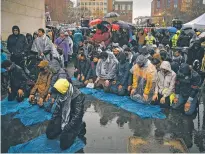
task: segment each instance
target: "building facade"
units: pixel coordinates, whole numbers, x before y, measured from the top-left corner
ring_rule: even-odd
[[[120,15],[119,20],[122,20],[126,22],[132,23],[133,11],[133,1],[119,1],[115,0],[113,6],[113,11],[118,13]]]
[[[2,1],[1,2],[1,11],[2,15],[1,32],[1,36],[3,41],[7,39],[10,34],[12,34],[12,26],[16,25],[19,26],[21,34],[31,33],[32,34],[40,28],[45,28],[45,1],[43,0],[27,0],[17,1],[19,2],[13,1],[4,0]]]
[[[191,11],[192,8],[196,3],[198,6],[203,5],[203,0],[153,0],[151,3],[151,14],[154,23],[159,23],[160,25],[164,22],[166,22],[170,24],[171,20],[175,17],[181,17],[183,20],[188,21],[190,20],[189,17],[185,16],[187,12]],[[184,15],[183,13],[184,11]]]
[[[83,11],[84,8],[84,10],[87,9],[91,12],[91,14],[90,18],[92,19],[99,18],[103,18],[104,16],[108,11],[108,0],[81,0],[79,1],[79,5]]]
[[[73,2],[69,0],[45,0],[45,8],[46,12],[49,12],[50,14],[51,20],[55,22],[61,23],[65,23],[66,22],[68,17],[67,16],[67,9],[72,6],[73,6]]]

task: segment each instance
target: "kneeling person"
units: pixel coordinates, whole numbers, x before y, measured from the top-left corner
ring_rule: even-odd
[[[48,126],[46,130],[46,134],[48,139],[55,139],[59,134],[60,136],[60,148],[64,150],[70,147],[74,142],[74,141],[79,134],[80,136],[82,125],[83,125],[82,120],[84,113],[84,103],[83,103],[85,98],[84,96],[77,88],[73,87],[71,83],[69,83],[67,79],[60,79],[54,84],[54,88],[52,89],[52,93],[53,97],[55,94],[55,100],[57,104],[53,114],[52,119],[48,125]]]
[[[168,108],[170,105],[170,95],[174,93],[175,83],[176,78],[176,74],[171,68],[171,66],[169,62],[167,61],[163,61],[160,67],[160,71],[157,74],[157,80],[155,89],[155,93],[153,97],[153,104],[156,105],[160,105],[162,107]]]
[[[119,62],[117,70],[116,79],[111,83],[110,90],[111,93],[114,93],[119,95],[122,96],[126,95],[128,83],[129,72],[130,66],[129,62],[126,59],[126,54],[122,52],[120,53],[119,54]]]
[[[9,60],[5,60],[2,64],[2,68],[6,69],[8,72],[9,79],[8,92],[8,101],[12,101],[16,99],[18,102],[22,102],[27,95],[28,95],[27,91],[29,91],[28,86],[27,88],[27,83],[28,79],[22,68],[17,65]]]
[[[37,103],[41,108],[43,105],[44,99],[45,99],[48,93],[48,91],[49,89],[52,76],[52,73],[49,71],[48,66],[49,62],[44,60],[43,62],[42,60],[38,66],[40,68],[40,72],[38,76],[38,78],[35,84],[30,93],[29,100],[32,104],[33,104]]]

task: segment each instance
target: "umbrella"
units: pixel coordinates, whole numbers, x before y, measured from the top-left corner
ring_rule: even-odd
[[[177,31],[178,30],[174,27],[168,27],[167,30],[171,33],[176,33]]]
[[[116,24],[120,26],[120,28],[126,29],[130,29],[130,28],[129,24],[123,21],[116,21],[112,23],[115,24]]]
[[[112,24],[112,29],[117,31],[118,30],[120,29],[120,26],[117,24]]]
[[[111,24],[107,21],[102,21],[101,24],[105,25],[109,25]]]
[[[106,18],[113,18],[121,16],[117,13],[115,12],[111,12],[107,14],[103,17]]]
[[[101,23],[103,21],[100,19],[94,19],[96,20],[92,20],[89,24],[91,26],[93,26]]]

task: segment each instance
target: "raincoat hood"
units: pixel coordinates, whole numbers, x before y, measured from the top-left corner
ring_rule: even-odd
[[[14,35],[14,29],[17,29],[20,35],[20,31],[19,27],[15,25],[15,26],[12,27],[12,31]]]
[[[166,70],[170,72],[172,72],[171,66],[169,62],[167,61],[163,61],[160,67],[160,69],[162,69]]]
[[[68,90],[70,84],[67,79],[61,79],[57,80],[57,81],[54,85],[54,87],[58,92],[62,94],[66,94],[66,93]]]

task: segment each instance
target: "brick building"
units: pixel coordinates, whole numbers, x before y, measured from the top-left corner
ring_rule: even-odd
[[[120,14],[119,20],[122,20],[127,22],[132,23],[133,9],[133,2],[132,0],[128,1],[123,1],[115,0],[114,3],[113,7],[113,11],[118,13],[119,14]]]

